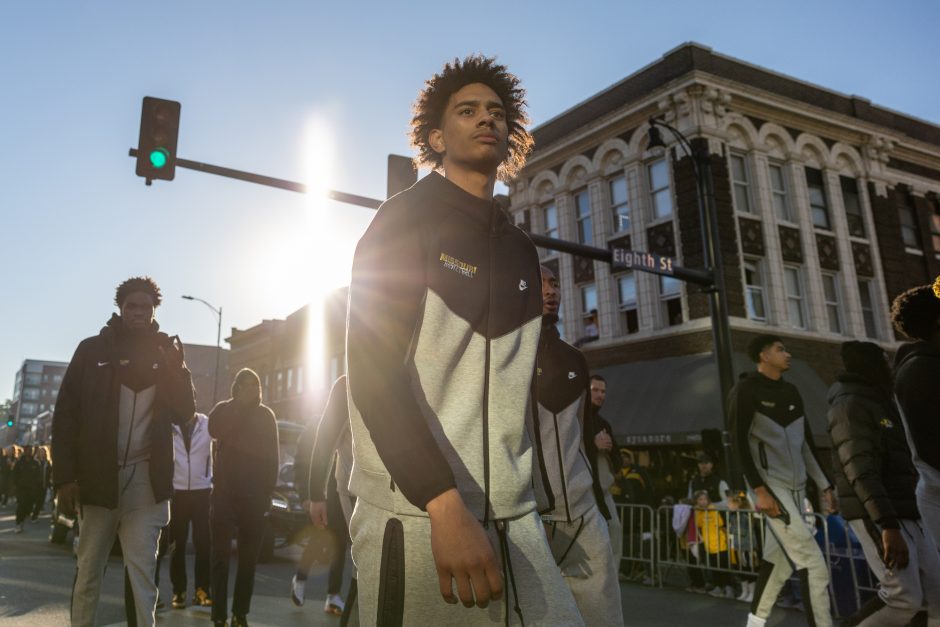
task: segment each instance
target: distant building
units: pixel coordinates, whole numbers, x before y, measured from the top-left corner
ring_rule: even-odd
[[[196,395],[196,411],[207,414],[212,408],[215,401],[227,399],[230,395],[231,375],[228,369],[229,351],[223,348],[219,349],[215,346],[184,344],[184,350],[186,364],[191,373]],[[218,381],[216,384],[216,357],[218,353]]]
[[[872,339],[891,351],[898,346],[887,315],[892,298],[908,287],[929,282],[940,273],[940,126],[724,56],[694,43],[678,47],[651,64],[535,128],[535,149],[525,168],[510,185],[510,212],[516,224],[529,231],[604,248],[614,246],[673,257],[685,268],[704,265],[693,163],[667,130],[662,132],[668,151],[647,149],[650,117],[663,119],[710,153],[737,375],[754,369],[743,353],[747,342],[759,332],[782,334],[795,359],[789,378],[802,389],[814,432],[825,441],[826,390],[840,367],[839,344],[850,339]],[[583,346],[592,370],[606,375],[609,395],[605,411],[620,441],[650,450],[660,445],[699,445],[703,430],[723,427],[707,300],[695,286],[655,274],[613,269],[607,264],[542,249],[542,262],[553,267],[563,286],[561,329],[570,342],[582,338],[592,310],[598,310],[599,339]]]
[[[26,359],[16,374],[11,406],[14,423],[12,429],[15,434],[11,439],[8,433],[5,439],[28,443],[26,439],[34,432],[39,416],[45,412],[53,412],[64,373],[69,363],[63,362]]]

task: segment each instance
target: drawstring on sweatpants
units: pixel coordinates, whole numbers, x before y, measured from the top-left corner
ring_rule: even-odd
[[[526,626],[519,603],[518,591],[515,582],[508,544],[507,535],[507,530],[508,522],[503,520],[495,520],[495,526],[499,540],[501,553],[504,567],[504,577],[508,582],[512,589],[514,604],[513,610],[519,618],[522,627]],[[509,618],[509,598],[507,593],[505,599],[506,609],[505,613],[507,627],[510,625]]]

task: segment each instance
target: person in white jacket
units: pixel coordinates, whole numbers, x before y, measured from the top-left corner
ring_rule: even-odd
[[[177,610],[186,607],[187,578],[186,571],[186,545],[191,523],[195,558],[194,570],[195,582],[193,605],[211,606],[210,587],[210,552],[209,505],[212,480],[212,440],[208,430],[208,418],[205,414],[195,413],[193,419],[182,427],[174,425],[173,436],[175,460],[174,493],[171,504],[170,539],[174,546],[170,564],[170,574],[173,592],[172,607]]]

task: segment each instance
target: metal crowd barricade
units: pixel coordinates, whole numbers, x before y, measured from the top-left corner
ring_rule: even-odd
[[[669,580],[675,585],[683,587],[693,578],[693,571],[727,573],[739,581],[756,580],[766,539],[762,515],[758,511],[720,509],[698,510],[689,506],[661,506],[654,512],[650,507],[633,505],[617,505],[625,533],[622,561],[648,565],[661,588]],[[847,523],[840,517],[827,517],[814,512],[806,514],[805,525],[812,518],[830,577],[829,591],[833,612],[836,618],[853,614],[865,603],[870,595],[877,593],[877,581],[869,569],[861,550],[852,544],[853,535]],[[727,557],[719,552],[710,552],[695,520],[695,511],[706,511],[704,523],[721,524],[726,535]],[[676,516],[676,508],[686,508],[687,517]],[[830,534],[829,521],[837,525],[838,533]],[[638,531],[642,542],[629,541]],[[673,526],[674,520],[681,525],[677,532]],[[721,522],[713,521],[712,516],[721,516]]]
[[[621,562],[630,565],[631,569],[645,577],[654,578],[655,568],[655,532],[656,522],[653,509],[649,506],[637,504],[617,504],[617,513],[620,520],[623,537],[623,549]]]

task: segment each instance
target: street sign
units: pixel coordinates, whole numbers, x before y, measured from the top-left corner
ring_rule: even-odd
[[[652,253],[631,250],[625,248],[615,247],[611,249],[612,257],[612,266],[614,270],[632,269],[668,276],[675,276],[675,268],[678,267],[673,258]]]

